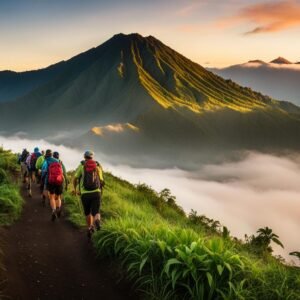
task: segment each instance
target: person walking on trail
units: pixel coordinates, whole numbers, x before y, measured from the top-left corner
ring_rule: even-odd
[[[42,167],[45,160],[45,155],[44,151],[42,151],[42,155],[37,159],[36,164],[36,168],[38,175],[39,173],[40,179],[40,190],[42,202],[42,203],[45,207],[46,201],[46,199],[48,195],[47,189],[46,191],[44,181],[45,178],[42,175]]]
[[[27,158],[29,155],[29,153],[26,148],[24,148],[19,158],[19,162],[21,166],[21,171],[22,179],[23,183],[26,183],[28,180],[28,171],[26,163]]]
[[[26,163],[28,170],[29,176],[29,180],[27,190],[28,188],[28,194],[31,198],[32,195],[32,193],[31,186],[32,188],[32,183],[36,181],[36,171],[37,173],[36,166],[36,162],[38,158],[42,155],[38,147],[35,147],[33,153],[27,157],[26,162]]]
[[[54,221],[61,216],[61,196],[63,192],[63,185],[66,180],[66,173],[64,173],[64,168],[60,162],[60,161],[53,157],[51,149],[47,149],[45,156],[45,160],[42,166],[42,176],[44,179],[45,186],[49,193],[49,197],[51,209],[52,209],[51,220]]]
[[[104,183],[102,167],[100,165],[97,161],[93,160],[94,154],[92,151],[86,151],[84,154],[84,161],[81,162],[76,171],[73,182],[74,188],[73,195],[81,195],[81,199],[88,228],[88,238],[90,239],[95,230],[100,230],[101,226],[100,221],[100,209],[102,190],[104,186]],[[76,189],[79,184],[79,190]]]
[[[35,165],[36,172],[35,173],[36,179],[36,183],[39,184],[41,183],[41,173],[39,168],[41,164],[42,164],[44,160],[45,153],[42,149],[41,154],[37,159]],[[38,162],[39,160],[39,164]]]
[[[65,191],[67,190],[68,186],[68,179],[66,174],[67,174],[65,166],[61,160],[60,161],[60,157],[59,152],[55,151],[54,153],[53,151],[53,157],[59,161],[63,169],[64,177],[64,187]]]

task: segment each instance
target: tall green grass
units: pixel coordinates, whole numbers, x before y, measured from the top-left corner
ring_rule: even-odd
[[[103,229],[94,235],[93,242],[99,256],[117,261],[130,280],[135,283],[136,289],[142,291],[145,298],[154,299],[279,299],[300,299],[300,269],[286,266],[271,256],[262,257],[251,251],[240,241],[231,238],[227,229],[222,232],[218,222],[192,212],[189,216],[185,215],[182,209],[177,205],[169,191],[155,192],[149,187],[143,184],[135,186],[110,174],[105,174],[106,185],[104,191],[101,211],[104,222]],[[65,197],[67,210],[71,221],[82,227],[85,223],[79,198],[73,197],[68,192]]]
[[[17,158],[14,154],[9,151],[6,151],[0,148],[0,225],[9,225],[19,217],[22,209],[23,201],[19,191],[18,180],[18,173],[19,167],[17,163]]]
[[[23,200],[20,194],[18,183],[18,171],[17,158],[14,154],[9,151],[5,151],[4,149],[0,147],[0,226],[7,225],[11,225],[20,215],[23,203]],[[0,274],[3,271],[2,258],[3,253],[0,248]],[[5,298],[2,292],[3,288],[2,283],[0,285],[0,299]]]

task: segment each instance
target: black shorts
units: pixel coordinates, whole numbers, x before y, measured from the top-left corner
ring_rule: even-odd
[[[61,185],[57,185],[49,184],[48,182],[47,187],[48,192],[49,190],[50,195],[53,195],[54,194],[59,196],[60,195],[63,193],[63,187],[62,183]]]
[[[81,199],[84,210],[85,215],[87,216],[91,214],[93,216],[94,216],[99,213],[101,200],[101,196],[100,192],[94,192],[90,193],[86,193],[81,195]]]
[[[36,171],[34,170],[28,169],[28,174],[31,179],[35,173],[36,175]]]

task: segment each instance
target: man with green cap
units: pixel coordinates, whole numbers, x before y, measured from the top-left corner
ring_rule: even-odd
[[[101,193],[104,186],[103,172],[102,168],[98,162],[94,160],[94,153],[91,151],[86,151],[84,154],[84,159],[77,168],[73,182],[74,188],[74,195],[81,195],[81,199],[84,210],[85,215],[88,228],[88,238],[92,238],[91,237],[95,230],[100,230],[101,227],[100,222],[100,215]],[[79,184],[79,190],[76,189]]]

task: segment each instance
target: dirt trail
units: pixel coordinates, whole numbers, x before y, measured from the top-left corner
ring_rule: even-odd
[[[128,286],[117,284],[108,262],[96,261],[92,246],[87,241],[85,233],[73,228],[69,222],[62,218],[54,223],[50,221],[50,208],[42,206],[37,186],[33,191],[33,198],[26,197],[25,187],[21,190],[26,202],[20,220],[10,227],[4,230],[3,246],[6,283],[4,293],[11,299],[69,299],[138,299],[132,293]]]

